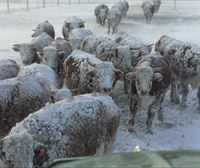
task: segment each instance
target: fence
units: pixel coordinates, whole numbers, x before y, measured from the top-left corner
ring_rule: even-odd
[[[10,12],[12,11],[24,9],[25,10],[29,10],[32,8],[44,8],[51,5],[51,6],[54,5],[60,6],[58,5],[69,4],[67,5],[74,4],[93,3],[115,3],[121,0],[0,0],[0,4],[1,8],[0,7],[0,12]],[[162,3],[165,4],[170,4],[170,7],[174,8],[172,9],[177,9],[178,5],[180,6],[180,3],[190,3],[199,2],[200,0],[162,0]],[[142,3],[142,0],[127,0],[129,3],[134,4],[138,4]]]

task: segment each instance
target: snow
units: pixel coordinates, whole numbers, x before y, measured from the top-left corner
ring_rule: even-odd
[[[146,111],[138,111],[136,118],[136,133],[129,133],[126,127],[129,115],[128,102],[128,97],[123,94],[122,83],[118,82],[114,95],[115,95],[115,100],[122,110],[122,118],[115,145],[114,152],[125,152],[132,151],[137,144],[142,148],[145,148],[153,150],[192,149],[200,149],[200,115],[197,109],[198,104],[196,94],[196,90],[190,90],[187,103],[189,104],[185,109],[181,109],[179,105],[172,104],[169,99],[169,91],[164,104],[164,124],[159,124],[156,118],[154,126],[154,135],[145,134],[146,122],[147,115]],[[84,4],[80,5],[76,4],[72,4],[69,6],[65,4],[58,6],[48,6],[47,8],[35,9],[31,9],[29,12],[25,11],[16,11],[11,14],[6,14],[4,13],[0,15],[0,59],[5,58],[11,58],[20,63],[19,53],[12,51],[12,45],[16,43],[29,42],[31,39],[32,29],[41,22],[48,20],[54,26],[56,33],[56,37],[62,36],[62,26],[66,17],[75,15],[86,21],[85,27],[91,30],[96,35],[103,35],[107,34],[107,27],[101,27],[95,23],[94,9],[97,4]],[[178,40],[190,42],[191,43],[200,46],[200,19],[200,1],[195,1],[177,2],[177,10],[173,10],[173,6],[172,2],[163,1],[163,2],[159,11],[153,18],[152,23],[146,26],[142,10],[136,5],[140,5],[141,1],[137,1],[135,6],[131,6],[127,14],[127,18],[120,23],[119,27],[119,31],[124,31],[128,33],[132,36],[141,39],[146,44],[151,44],[157,41],[160,37],[160,36],[165,34]],[[111,7],[112,3],[107,5]],[[113,38],[116,36],[112,35],[110,36]]]

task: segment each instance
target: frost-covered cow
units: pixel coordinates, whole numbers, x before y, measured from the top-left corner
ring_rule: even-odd
[[[116,58],[115,61],[116,61],[115,64],[120,64],[120,60],[117,60],[116,56],[117,57],[116,53],[117,49],[117,45],[110,37],[104,36],[97,36],[91,35],[93,36],[89,36],[84,39],[81,45],[81,50],[82,50],[91,54],[95,54],[97,58],[98,58],[103,61],[109,61],[113,58]]]
[[[74,29],[70,32],[68,40],[69,40],[70,45],[72,49],[80,49],[81,45],[81,42],[88,36],[92,35],[93,33],[92,34],[91,30],[83,28],[78,28]]]
[[[151,21],[156,9],[155,8],[153,2],[150,0],[144,0],[141,6],[142,9],[146,20],[146,22],[148,25]]]
[[[158,12],[161,4],[161,0],[150,0],[152,1],[154,6],[155,12],[156,14]]]
[[[114,102],[111,97],[99,94],[94,95],[92,94],[86,94],[73,97],[47,106],[32,114],[12,128],[11,132],[0,141],[0,163],[4,164],[5,167],[48,167],[55,159],[71,157],[86,156],[101,154],[111,152],[113,143],[117,129],[119,125],[120,115],[120,110]]]
[[[125,17],[127,16],[127,13],[129,9],[129,3],[125,0],[122,1],[118,3],[122,6],[123,10],[122,11],[122,16]]]
[[[63,81],[60,81],[59,75],[55,73],[49,66],[41,64],[40,64],[35,63],[28,66],[23,67],[19,72],[18,76],[30,76],[35,78],[41,81],[43,81],[43,84],[49,85],[51,89],[50,92],[50,97],[51,101],[49,102],[55,102],[61,100],[62,100],[67,97],[71,96],[71,93],[69,89],[65,87],[65,88],[60,89],[63,84]]]
[[[37,53],[38,51],[43,49],[45,47],[49,45],[53,40],[53,38],[46,33],[44,31],[42,34],[32,39],[30,43],[15,44],[13,47],[13,50],[19,52],[20,52],[21,59],[23,64],[26,65],[28,65],[34,63],[34,62],[39,63],[41,61]]]
[[[95,10],[96,22],[103,26],[105,25],[106,20],[108,13],[109,9],[107,5],[103,4],[101,4],[97,6],[96,5]]]
[[[44,21],[46,22],[43,22],[37,25],[36,29],[32,31],[34,31],[34,34],[33,32],[32,37],[36,37],[40,35],[44,32],[45,32],[54,39],[55,37],[55,33],[54,28],[48,21]]]
[[[69,16],[71,17],[67,17],[64,22],[62,29],[62,33],[64,38],[67,39],[68,39],[69,34],[73,29],[78,28],[84,28],[85,26],[84,21],[78,17],[76,16]]]
[[[112,29],[112,34],[117,33],[118,27],[120,23],[122,18],[122,14],[123,14],[119,7],[115,6],[114,6],[109,10],[107,18],[108,28],[108,34],[110,34],[110,29]]]
[[[136,65],[139,60],[140,60],[142,56],[147,55],[150,53],[151,49],[151,45],[146,44],[142,41],[139,39],[129,35],[130,34],[128,34],[124,32],[120,32],[116,35],[115,40],[115,42],[120,46],[125,46],[129,47],[130,51],[133,54],[131,54],[133,58],[132,59],[132,64],[135,65]]]
[[[87,53],[80,50],[74,50],[70,56],[65,60],[64,65],[65,82],[68,88],[81,94],[95,92],[100,92],[108,94],[112,94],[112,87],[114,80],[120,80],[122,77],[122,72],[114,67],[114,65],[110,62],[104,62],[100,60],[93,55]]]
[[[59,88],[59,82],[56,74],[49,66],[41,64],[33,63],[33,64],[26,66],[22,68],[21,69],[19,72],[18,76],[30,76],[36,78],[40,80],[41,79],[45,81],[49,85],[54,88]]]
[[[173,72],[173,79],[171,89],[171,101],[177,103],[179,103],[179,98],[177,90],[177,85],[179,82],[182,94],[181,102],[181,106],[186,106],[187,97],[189,90],[187,85],[191,85],[193,89],[199,88],[198,89],[197,95],[199,100],[199,105],[200,103],[200,48],[195,45],[193,45],[183,42],[174,39],[170,37],[164,35],[157,41],[154,47],[156,51],[159,51],[162,55],[170,60]]]
[[[7,133],[11,128],[13,126],[18,122],[22,120],[31,113],[39,109],[45,105],[49,100],[50,96],[50,89],[49,85],[46,85],[43,80],[38,80],[35,78],[25,76],[16,77],[16,78],[1,80],[0,83],[0,135]]]
[[[58,38],[55,40],[51,42],[47,47],[43,48],[43,50],[38,53],[40,55],[41,63],[45,64],[51,67],[56,73],[60,79],[60,81],[62,81],[63,75],[63,63],[66,58],[71,54],[72,50],[70,43],[68,41],[61,39],[63,38]]]
[[[136,65],[134,70],[126,75],[127,79],[130,80],[130,85],[129,96],[130,102],[129,106],[131,114],[131,119],[130,119],[128,124],[129,128],[128,127],[129,131],[133,131],[134,122],[136,113],[139,105],[144,108],[148,110],[148,118],[146,123],[147,125],[147,132],[151,132],[152,123],[157,112],[158,114],[158,119],[162,121],[162,105],[166,91],[171,81],[171,74],[170,63],[166,58],[161,56],[159,53],[154,53],[156,54],[151,54],[145,57]]]
[[[4,79],[16,77],[20,69],[19,65],[13,60],[9,59],[4,59],[0,60],[0,80],[3,80]]]

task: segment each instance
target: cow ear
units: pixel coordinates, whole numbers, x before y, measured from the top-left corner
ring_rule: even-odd
[[[22,44],[14,44],[13,46],[13,50],[17,52],[19,52],[21,45]]]
[[[131,54],[134,58],[141,57],[141,51],[131,48],[129,48],[129,49],[131,53]]]
[[[38,49],[37,45],[33,43],[32,45],[31,43],[31,48],[35,50],[39,50]]]
[[[65,52],[63,51],[61,51],[57,53],[57,55],[60,61],[61,60],[63,63],[65,59]]]
[[[160,81],[164,78],[163,77],[161,73],[156,72],[155,74],[154,72],[154,79]]]
[[[44,55],[43,51],[37,51],[37,54],[40,60],[42,61],[44,57]]]
[[[130,81],[134,80],[135,78],[135,73],[134,72],[130,72],[126,74],[126,79]]]
[[[115,80],[122,80],[124,76],[124,74],[121,70],[115,69]]]

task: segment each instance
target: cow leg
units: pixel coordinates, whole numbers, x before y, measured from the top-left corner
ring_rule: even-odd
[[[180,86],[182,90],[181,104],[181,107],[186,107],[187,96],[189,91],[188,86],[188,84],[187,84],[182,81],[180,82]]]
[[[200,111],[200,88],[199,86],[197,94],[199,105],[199,113]]]
[[[130,111],[131,115],[131,118],[128,122],[128,130],[129,132],[133,132],[134,130],[134,121],[137,110],[137,105],[138,107],[137,103],[137,99],[133,96],[130,95],[129,104]]]
[[[146,24],[148,24],[148,18],[146,14],[145,15]]]
[[[148,117],[146,123],[147,126],[146,133],[148,133],[152,134],[153,133],[152,130],[152,124],[156,114],[158,111],[159,104],[158,106],[159,102],[159,99],[157,99],[153,104],[149,106],[148,113]]]
[[[116,27],[113,27],[112,35],[113,34],[114,34],[116,30],[115,31]]]
[[[124,74],[124,93],[127,94],[128,94],[128,82]]]
[[[108,20],[108,34],[110,34],[110,30],[111,26],[110,22]]]
[[[102,20],[100,18],[100,25],[102,25]]]
[[[171,91],[170,96],[171,102],[173,102],[177,104],[179,104],[180,103],[179,96],[177,92],[177,85],[175,79],[176,78],[173,78],[171,84]]]
[[[105,26],[105,18],[103,21],[103,26]]]
[[[163,120],[163,110],[162,106],[164,101],[165,95],[165,94],[167,90],[165,92],[161,94],[159,99],[158,106],[158,120],[162,122]]]

